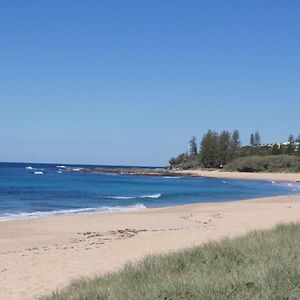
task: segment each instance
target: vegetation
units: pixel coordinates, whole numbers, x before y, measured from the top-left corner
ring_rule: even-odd
[[[256,134],[251,134],[250,139],[250,145],[253,146],[259,146],[261,143],[261,139],[260,134],[257,130],[255,133]]]
[[[300,135],[296,140],[292,134],[290,135],[287,143],[262,144],[260,133],[257,131],[250,136],[250,145],[244,146],[241,145],[239,130],[236,130],[231,133],[225,130],[219,133],[215,131],[209,130],[203,136],[198,149],[195,135],[189,142],[189,150],[185,153],[179,155],[169,161],[171,168],[189,169],[194,168],[222,168],[230,162],[226,170],[237,170],[242,169],[254,172],[254,170],[271,171],[285,170],[294,171],[298,171],[296,155],[300,157]],[[296,163],[296,165],[290,165],[290,163]],[[286,155],[292,156],[288,159]],[[271,156],[281,156],[277,158]],[[261,155],[261,158],[256,157]],[[251,164],[248,167],[247,163]]]
[[[269,172],[273,172],[278,171],[276,172],[285,171],[296,172],[300,172],[300,157],[290,155],[286,155],[282,155],[264,156],[250,156],[237,158],[233,160],[226,165],[225,169],[229,171],[250,172],[262,172],[260,171]]]
[[[128,265],[122,270],[116,273],[90,280],[82,280],[73,284],[60,293],[56,293],[43,299],[53,300],[74,299],[109,299],[113,300],[144,299],[217,299],[300,299],[300,224],[279,225],[275,229],[267,231],[257,231],[231,240],[227,239],[220,242],[212,242],[200,247],[196,247],[184,251],[163,256],[148,257],[136,265]]]

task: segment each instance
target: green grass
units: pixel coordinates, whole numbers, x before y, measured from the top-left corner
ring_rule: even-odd
[[[143,261],[135,265],[127,265],[119,272],[94,279],[75,282],[60,293],[56,293],[43,299],[127,299],[185,299],[300,299],[300,224],[290,224],[288,225],[279,225],[275,229],[267,231],[256,231],[235,239],[226,239],[220,242],[212,242],[203,246],[167,255],[146,257]]]

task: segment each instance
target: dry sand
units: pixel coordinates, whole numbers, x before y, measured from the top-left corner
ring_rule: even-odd
[[[85,276],[91,276],[116,270],[129,261],[136,261],[148,254],[166,253],[171,251],[202,244],[207,241],[219,239],[226,236],[232,237],[256,229],[269,228],[279,223],[294,222],[300,221],[300,196],[264,198],[263,199],[218,203],[197,204],[158,209],[148,209],[140,211],[121,213],[68,216],[60,216],[29,220],[0,222],[0,299],[33,299],[64,287],[72,280]]]
[[[238,172],[230,172],[214,170],[208,171],[210,170],[202,170],[198,169],[200,170],[190,170],[178,171],[179,174],[183,174],[211,178],[221,178],[234,179],[257,180],[264,180],[277,181],[281,181],[300,182],[300,173],[260,173]]]

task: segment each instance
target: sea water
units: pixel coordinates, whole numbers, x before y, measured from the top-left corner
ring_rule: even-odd
[[[0,163],[0,221],[41,217],[51,215],[74,214],[82,213],[127,211],[155,207],[161,207],[206,202],[220,202],[283,195],[300,194],[300,186],[292,183],[277,183],[269,181],[216,179],[181,177],[169,177],[139,176],[103,173],[89,173],[81,172],[81,168],[91,166],[80,165],[31,164],[14,163]]]

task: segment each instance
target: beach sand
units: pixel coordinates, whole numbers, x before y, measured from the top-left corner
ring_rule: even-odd
[[[211,203],[180,206],[119,213],[64,216],[59,216],[19,221],[0,222],[0,299],[33,299],[64,287],[73,280],[86,276],[92,276],[117,270],[127,262],[134,262],[149,254],[159,254],[203,244],[208,241],[239,235],[255,229],[263,229],[270,228],[279,223],[296,222],[300,221],[300,196],[284,196],[279,197],[219,203]]]
[[[204,170],[198,169],[200,170],[190,170],[176,171],[180,174],[184,174],[188,175],[204,177],[211,178],[219,178],[234,179],[257,180],[281,181],[298,182],[300,182],[300,173],[262,173],[240,172],[230,172],[219,170]]]

